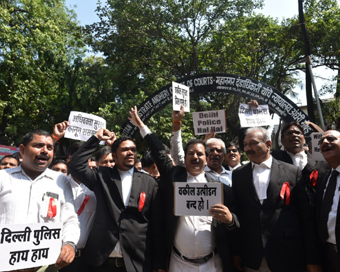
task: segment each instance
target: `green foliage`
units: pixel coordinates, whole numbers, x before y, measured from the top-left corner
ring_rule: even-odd
[[[23,135],[34,128],[40,127],[50,130],[54,120],[60,111],[57,107],[60,103],[59,98],[67,95],[66,91],[59,88],[59,83],[61,79],[61,73],[72,59],[70,48],[74,48],[72,52],[78,54],[83,45],[80,38],[80,27],[76,24],[74,14],[70,11],[65,9],[63,1],[59,0],[24,0],[18,1],[9,0],[0,2],[0,117],[0,142],[4,144],[19,144]]]

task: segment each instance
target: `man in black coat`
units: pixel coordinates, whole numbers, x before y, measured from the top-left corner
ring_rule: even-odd
[[[236,216],[230,212],[228,208],[232,210],[234,201],[231,188],[223,184],[224,200],[224,205],[220,204],[214,205],[210,210],[213,220],[207,216],[175,216],[174,211],[174,191],[173,182],[216,182],[205,175],[203,170],[206,163],[207,156],[204,142],[196,139],[190,141],[184,149],[186,167],[178,166],[174,166],[172,161],[166,153],[164,147],[155,134],[151,133],[138,116],[137,108],[135,107],[130,110],[130,120],[140,129],[142,136],[149,146],[153,157],[164,183],[164,200],[167,220],[165,225],[166,237],[167,235],[166,247],[167,253],[171,256],[169,272],[193,271],[192,269],[203,271],[216,272],[222,271],[220,262],[223,261],[223,271],[231,271],[231,258],[229,250],[229,243],[226,235],[220,235],[223,233],[234,230],[239,226],[238,221]],[[220,260],[219,256],[223,256]]]
[[[297,185],[301,177],[301,171],[295,166],[274,159],[270,154],[271,143],[269,133],[263,128],[248,128],[244,141],[244,150],[251,162],[238,168],[233,171],[233,188],[235,195],[237,207],[236,212],[240,222],[240,239],[239,256],[234,256],[234,261],[238,269],[242,270],[241,260],[247,271],[301,272],[306,270],[306,264],[308,272],[317,267],[306,263],[304,242],[300,222],[311,219],[304,216],[309,208],[308,198],[303,188]]]
[[[304,150],[305,140],[304,131],[302,127],[299,123],[295,122],[291,122],[284,127],[281,132],[281,142],[285,149],[285,151],[276,149],[272,151],[271,155],[276,159],[291,164],[298,166],[302,172],[303,177],[305,184],[308,195],[309,193],[310,200],[312,205],[315,206],[315,199],[316,185],[318,180],[322,180],[324,176],[328,169],[328,164],[323,161],[315,161],[310,153]]]
[[[324,133],[320,142],[320,149],[325,159],[331,167],[331,169],[323,180],[319,184],[317,188],[317,220],[319,237],[322,243],[322,251],[325,256],[324,271],[340,271],[340,216],[339,209],[340,187],[340,132],[335,130],[329,130]]]
[[[92,271],[132,271],[149,272],[155,269],[162,272],[165,267],[161,244],[162,239],[160,199],[158,198],[156,181],[149,175],[138,171],[134,168],[137,152],[135,143],[130,138],[122,137],[114,141],[115,134],[106,129],[101,129],[81,146],[73,156],[68,166],[75,177],[80,180],[91,190],[96,194],[97,206],[94,223],[82,256],[88,264],[92,266]],[[87,160],[96,149],[100,141],[113,142],[112,147],[113,156],[116,163],[114,167],[101,167],[92,170],[88,166]]]

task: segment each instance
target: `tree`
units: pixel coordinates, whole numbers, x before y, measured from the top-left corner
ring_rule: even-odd
[[[60,97],[67,96],[67,90],[58,88],[66,66],[72,63],[75,57],[81,55],[83,44],[81,30],[76,22],[74,13],[65,8],[63,0],[5,0],[0,2],[0,122],[0,143],[5,144],[12,144],[19,145],[23,135],[34,128],[39,128],[51,130],[55,120],[59,113]]]

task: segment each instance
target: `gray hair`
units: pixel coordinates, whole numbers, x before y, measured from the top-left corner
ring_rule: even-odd
[[[223,153],[226,154],[226,149],[225,144],[221,139],[215,138],[211,138],[206,141],[207,151],[208,155],[210,152],[209,144],[215,143],[221,145],[222,147]]]
[[[265,128],[261,127],[250,127],[252,128],[248,128],[245,133],[247,135],[248,133],[252,133],[258,131],[260,131],[262,133],[263,137],[263,142],[267,142],[269,140],[270,142],[271,138],[271,137],[269,133]]]

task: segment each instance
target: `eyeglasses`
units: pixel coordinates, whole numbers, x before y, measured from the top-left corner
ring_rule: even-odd
[[[226,152],[228,154],[232,153],[230,152],[237,153],[238,153],[238,149],[227,149]]]
[[[295,131],[297,130],[293,131],[288,131],[283,134],[286,136],[292,136],[294,133],[296,136],[300,136],[303,134],[299,131]]]

